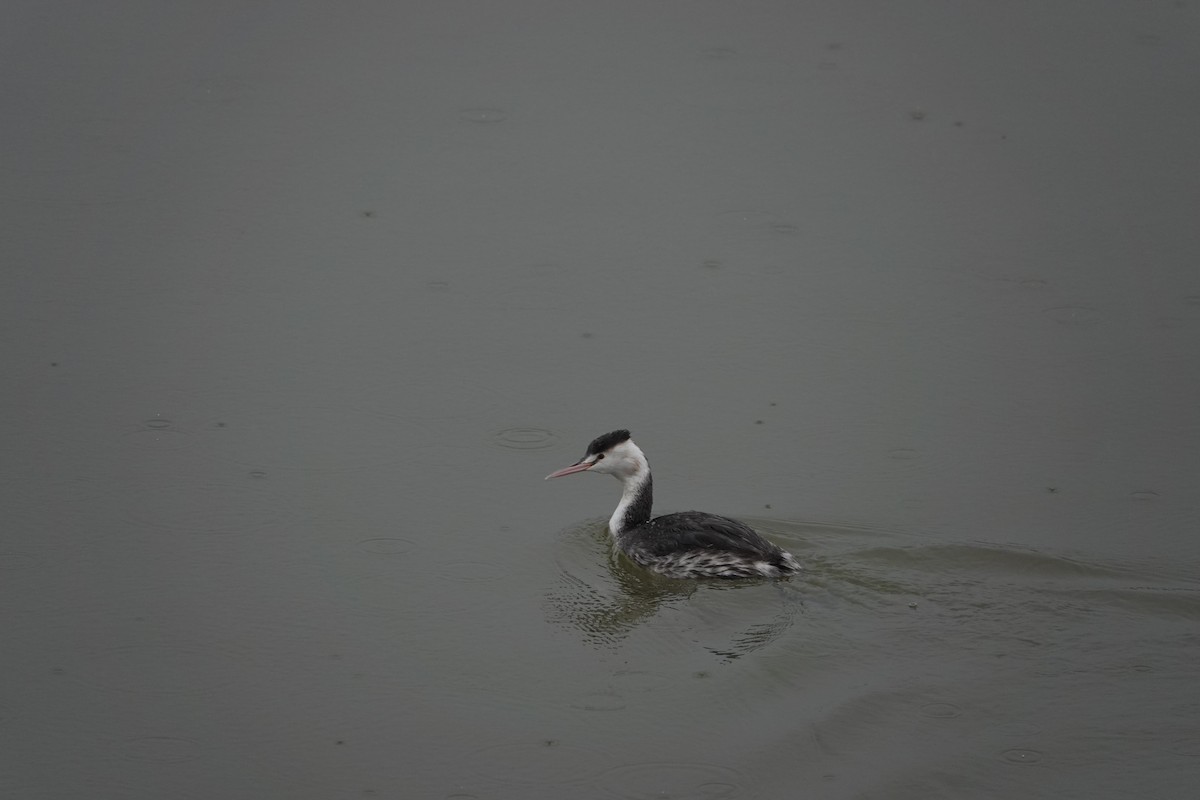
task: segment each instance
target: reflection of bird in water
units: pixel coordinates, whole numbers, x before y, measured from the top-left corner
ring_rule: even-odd
[[[544,601],[548,621],[573,632],[587,645],[604,649],[617,648],[644,627],[657,642],[661,641],[651,621],[657,618],[684,641],[695,643],[727,663],[771,644],[791,628],[804,606],[800,595],[784,583],[704,582],[671,579],[641,568],[606,546],[609,539],[602,525],[591,523],[573,527],[564,533],[571,550],[583,549],[564,567],[557,585],[547,590]],[[742,591],[780,593],[778,606],[760,593],[751,598]],[[610,554],[607,560],[601,557],[606,548]]]
[[[795,557],[765,539],[749,527],[735,520],[707,513],[691,511],[651,518],[653,495],[650,468],[643,452],[631,439],[629,430],[617,430],[599,437],[590,443],[584,457],[575,464],[548,475],[548,479],[585,471],[611,474],[623,483],[623,495],[609,522],[609,529],[618,548],[638,564],[671,578],[717,577],[722,578],[768,577],[773,578],[793,575],[802,569]]]

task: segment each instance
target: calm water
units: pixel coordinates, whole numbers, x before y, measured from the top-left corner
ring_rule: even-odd
[[[1187,3],[967,6],[871,3],[639,4],[215,4],[11,2],[2,10],[0,164],[3,396],[0,525],[0,795],[27,798],[735,798],[1192,797],[1200,777],[1200,269],[1200,108],[1194,100],[1200,17]],[[702,583],[659,579],[611,557],[603,529],[620,487],[594,475],[543,483],[597,434],[629,426],[654,465],[660,511],[695,508],[742,517],[802,558],[808,572],[784,582]]]

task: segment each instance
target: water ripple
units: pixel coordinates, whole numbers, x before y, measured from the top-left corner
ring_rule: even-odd
[[[545,449],[557,445],[558,437],[553,432],[545,429],[529,427],[516,427],[502,430],[493,434],[493,443],[499,446],[510,449],[527,450]]]
[[[1026,765],[1036,764],[1042,760],[1043,755],[1040,751],[1024,748],[1013,748],[1003,751],[1000,755],[1001,759],[1007,762],[1015,764]]]
[[[925,716],[937,719],[946,719],[955,718],[961,716],[962,711],[957,705],[950,703],[938,703],[928,703],[921,707],[921,713]]]

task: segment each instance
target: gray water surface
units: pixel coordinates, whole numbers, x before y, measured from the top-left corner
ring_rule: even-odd
[[[402,3],[9,2],[0,13],[0,330],[4,375],[0,477],[0,796],[62,798],[1191,798],[1200,779],[1200,278],[1199,17],[1190,3]],[[588,474],[544,484],[598,433],[628,426],[654,466],[659,511],[695,508],[742,518],[801,558],[807,572],[787,582],[667,581],[613,557],[603,529],[620,487]]]

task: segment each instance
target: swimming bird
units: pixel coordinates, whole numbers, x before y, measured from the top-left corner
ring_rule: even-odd
[[[802,571],[795,557],[764,538],[745,524],[729,518],[702,512],[690,511],[651,518],[653,496],[651,471],[643,451],[633,442],[629,431],[622,429],[599,436],[590,443],[583,458],[574,464],[551,473],[546,480],[585,471],[614,475],[623,485],[622,497],[607,526],[618,548],[637,564],[672,578],[716,577],[720,578],[783,577]]]

